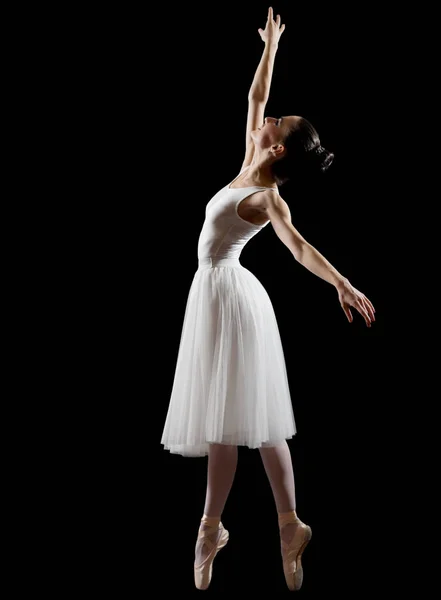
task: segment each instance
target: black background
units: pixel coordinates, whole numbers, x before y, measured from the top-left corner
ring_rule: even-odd
[[[88,98],[92,140],[86,167],[94,176],[95,203],[88,218],[93,251],[88,258],[88,287],[80,301],[87,306],[87,334],[78,368],[94,379],[87,384],[88,407],[82,425],[82,446],[91,448],[79,496],[93,522],[86,571],[98,576],[93,589],[120,587],[126,597],[138,597],[158,584],[161,594],[195,593],[193,578],[194,547],[205,498],[207,458],[189,459],[164,452],[160,440],[170,397],[187,296],[197,264],[197,243],[207,201],[238,174],[243,160],[248,91],[264,47],[257,30],[265,26],[268,2],[224,2],[196,7],[182,4],[154,6],[144,15],[102,14],[96,46],[86,75],[99,94]],[[355,310],[353,324],[348,323],[333,287],[299,265],[269,225],[242,251],[241,263],[259,278],[272,299],[283,343],[298,433],[289,443],[293,458],[299,516],[312,527],[313,539],[304,556],[304,597],[317,598],[328,592],[351,598],[395,588],[399,582],[398,541],[401,514],[409,507],[399,499],[407,485],[403,478],[405,455],[412,450],[412,429],[402,425],[413,408],[403,400],[403,364],[396,365],[402,349],[396,326],[406,327],[407,307],[400,306],[402,258],[402,190],[410,184],[398,167],[405,115],[398,98],[405,56],[397,41],[397,17],[369,9],[356,11],[314,6],[307,10],[287,0],[272,6],[287,26],[279,44],[266,116],[301,115],[313,122],[325,147],[336,154],[333,166],[324,176],[307,184],[281,186],[280,193],[289,205],[294,227],[375,304],[376,321],[370,330]],[[258,451],[240,448],[238,472],[222,518],[231,540],[216,559],[210,592],[288,593],[281,566],[276,509]]]

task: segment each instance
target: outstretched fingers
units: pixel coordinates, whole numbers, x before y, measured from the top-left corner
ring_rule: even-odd
[[[364,295],[364,299],[370,308],[373,314],[376,312],[374,307],[370,300],[366,297]]]
[[[358,300],[355,304],[355,307],[358,311],[364,318],[367,326],[371,328],[371,319],[367,310],[364,306],[362,301]]]
[[[348,319],[349,323],[352,323],[353,319],[352,313],[351,313],[349,305],[343,302],[342,307]]]
[[[363,298],[363,302],[364,306],[368,313],[371,320],[371,321],[375,321],[375,311],[372,304],[370,302],[364,295]]]

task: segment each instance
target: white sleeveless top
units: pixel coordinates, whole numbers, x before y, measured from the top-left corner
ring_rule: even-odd
[[[244,246],[253,237],[270,222],[268,221],[262,225],[253,224],[241,218],[237,211],[240,202],[253,193],[268,189],[273,189],[277,191],[277,188],[254,186],[242,188],[233,188],[229,187],[239,176],[214,195],[206,206],[205,217],[198,243],[198,259],[217,258],[238,259]],[[239,174],[245,171],[244,168]]]

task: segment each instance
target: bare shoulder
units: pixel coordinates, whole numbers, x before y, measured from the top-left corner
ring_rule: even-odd
[[[251,196],[254,206],[266,214],[268,219],[272,221],[275,219],[291,219],[291,215],[289,207],[285,200],[279,194],[278,189],[274,188],[275,189],[265,189],[267,190],[257,192]]]
[[[284,206],[288,207],[287,203],[283,199],[280,194],[277,188],[266,188],[268,189],[257,192],[252,195],[256,204],[262,207],[261,208],[266,210]]]

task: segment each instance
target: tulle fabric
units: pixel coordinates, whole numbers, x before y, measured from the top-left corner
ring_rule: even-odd
[[[238,445],[254,448],[274,445],[295,435],[296,430],[284,357],[278,326],[270,298],[259,280],[235,259],[226,266],[199,266],[191,285],[186,307],[171,397],[161,442],[170,453],[196,457],[207,455],[210,443]]]

